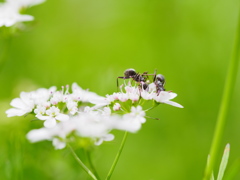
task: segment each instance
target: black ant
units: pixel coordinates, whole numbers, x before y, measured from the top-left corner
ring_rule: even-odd
[[[155,75],[154,80],[153,80],[156,86],[156,91],[158,95],[160,95],[158,94],[162,91],[165,91],[164,85],[165,83],[165,79],[163,75],[159,74],[157,75]]]
[[[148,83],[146,82],[148,77],[146,77],[150,74],[147,74],[147,72],[142,73],[144,74],[136,73],[137,72],[133,69],[127,69],[126,71],[125,69],[124,76],[125,77],[118,77],[117,80],[117,88],[118,86],[118,78],[125,79],[129,79],[131,78],[138,83],[140,83],[141,86],[144,90],[148,88]]]
[[[155,74],[147,74],[147,72],[141,73],[143,74],[138,73],[133,69],[126,69],[124,73],[124,77],[118,77],[117,80],[117,88],[118,86],[118,78],[125,79],[129,79],[131,78],[138,83],[140,83],[140,87],[144,89],[144,90],[148,89],[149,82],[147,82],[148,76],[149,75],[154,75],[153,81],[156,87],[156,94],[157,92],[158,96],[161,91],[165,91],[164,84],[165,86],[165,79],[163,75],[159,74],[156,75],[156,69],[154,73]]]

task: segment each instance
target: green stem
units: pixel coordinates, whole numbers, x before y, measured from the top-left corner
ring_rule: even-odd
[[[91,179],[98,180],[96,177],[86,166],[80,159],[75,152],[72,147],[68,144],[68,146],[70,150],[74,157],[80,165],[89,176],[93,178]]]
[[[240,15],[238,18],[238,25],[236,35],[235,44],[232,58],[229,65],[228,73],[226,79],[220,108],[217,121],[210,152],[210,159],[208,164],[206,167],[204,176],[203,180],[209,180],[216,163],[217,156],[219,153],[220,145],[223,134],[224,128],[229,107],[232,93],[233,93],[234,86],[237,74],[239,57],[240,49],[240,20]]]
[[[160,103],[158,103],[154,102],[154,105],[151,107],[145,110],[146,112],[158,106]]]
[[[92,162],[91,157],[91,155],[90,150],[86,150],[86,154],[90,167],[92,170],[92,171],[97,178],[99,180],[100,180],[100,178],[97,172],[95,167]]]
[[[110,180],[112,174],[118,161],[124,146],[124,144],[125,144],[128,133],[127,131],[126,131],[123,138],[118,152],[113,163],[109,172],[105,180]]]

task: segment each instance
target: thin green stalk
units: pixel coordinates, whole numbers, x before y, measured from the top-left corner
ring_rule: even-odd
[[[112,174],[118,161],[122,151],[125,144],[128,133],[127,131],[126,131],[123,138],[118,152],[113,163],[109,172],[105,180],[110,180]]]
[[[86,166],[80,159],[75,152],[72,147],[68,144],[68,146],[70,150],[74,157],[80,165],[89,176],[93,178],[91,179],[98,180],[96,177]]]
[[[100,180],[100,178],[97,172],[95,167],[92,162],[91,157],[91,155],[90,150],[86,150],[86,154],[90,167],[92,170],[92,171],[97,178],[99,180]]]
[[[146,112],[158,106],[160,103],[154,103],[154,105],[148,109],[145,110]]]
[[[210,152],[210,159],[208,164],[206,167],[204,176],[203,180],[209,180],[214,167],[215,167],[216,163],[217,156],[219,153],[220,145],[223,134],[224,128],[226,121],[230,103],[232,93],[233,93],[235,82],[237,74],[239,57],[240,51],[240,14],[238,18],[238,23],[236,35],[235,44],[231,61],[230,62],[228,72],[226,79],[220,108],[217,121]]]

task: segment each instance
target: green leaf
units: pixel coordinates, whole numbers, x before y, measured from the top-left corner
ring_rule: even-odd
[[[209,165],[210,157],[210,155],[208,155],[207,162],[207,167]],[[212,172],[210,180],[214,180],[214,173]]]
[[[220,166],[218,174],[217,180],[222,180],[224,174],[228,161],[230,150],[230,144],[227,144],[224,151]]]
[[[211,178],[210,180],[214,180],[214,175],[212,171]]]

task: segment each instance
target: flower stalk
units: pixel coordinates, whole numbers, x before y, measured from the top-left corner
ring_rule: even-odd
[[[87,149],[86,152],[86,156],[88,160],[90,167],[92,170],[92,171],[98,180],[100,180],[100,178],[97,172],[95,167],[92,162],[91,154],[90,150]]]
[[[68,146],[72,154],[76,160],[79,164],[90,177],[92,177],[93,180],[98,180],[96,177],[87,167],[81,160],[77,155],[71,146],[68,144]]]
[[[119,149],[114,161],[108,174],[105,180],[110,180],[111,177],[114,170],[116,166],[118,161],[121,154],[127,138],[128,133],[126,130],[123,138]]]
[[[215,167],[216,163],[217,156],[219,153],[220,146],[224,130],[225,122],[226,124],[226,119],[230,104],[231,96],[233,92],[236,78],[237,76],[238,64],[239,60],[240,48],[240,14],[239,12],[238,22],[235,40],[235,43],[232,57],[230,61],[228,72],[226,79],[220,108],[219,112],[216,126],[210,151],[210,159],[208,164],[206,167],[204,176],[203,180],[209,180],[214,167]]]

